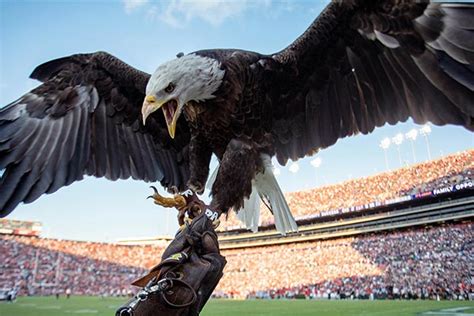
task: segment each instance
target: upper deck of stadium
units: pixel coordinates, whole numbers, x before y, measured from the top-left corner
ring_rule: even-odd
[[[419,198],[435,190],[448,190],[451,185],[466,183],[474,179],[474,149],[471,149],[443,157],[439,159],[425,162],[382,173],[367,177],[349,180],[341,183],[300,191],[285,194],[290,208],[297,221],[331,216],[343,213],[356,212],[361,212],[383,204],[395,203],[412,198]],[[230,212],[228,218],[221,223],[220,231],[241,230],[243,226],[234,213]],[[270,226],[274,224],[272,214],[262,202],[261,208],[260,227]]]

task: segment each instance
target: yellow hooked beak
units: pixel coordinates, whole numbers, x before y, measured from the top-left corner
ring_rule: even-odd
[[[168,131],[171,138],[174,140],[177,123],[177,121],[181,111],[179,104],[176,104],[176,108],[172,108],[168,106],[163,107],[163,111],[167,125]],[[160,108],[170,100],[157,100],[156,96],[149,95],[145,99],[142,108],[142,113],[143,125],[145,125],[146,120],[148,116]]]
[[[148,116],[160,108],[163,104],[164,103],[158,103],[156,97],[154,96],[149,96],[151,95],[145,97],[145,99],[142,106],[142,116],[143,124],[144,126],[148,117]]]

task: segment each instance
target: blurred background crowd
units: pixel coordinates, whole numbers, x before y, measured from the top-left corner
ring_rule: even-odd
[[[281,297],[332,298],[400,298],[451,298],[466,297],[474,291],[474,224],[463,223],[371,234],[348,238],[241,249],[223,250],[228,262],[224,276],[214,294],[219,297],[240,298],[277,298]],[[157,263],[164,248],[160,246],[124,246],[100,243],[65,241],[32,237],[2,235],[0,239],[0,250],[3,255],[0,271],[0,287],[16,287],[21,295],[50,295],[65,292],[69,287],[74,295],[125,295],[137,290],[129,284]]]
[[[460,223],[443,223],[392,230],[341,238],[224,250],[223,254],[228,262],[222,279],[214,294],[218,297],[241,298],[384,298],[467,299],[474,291],[474,226],[471,219]],[[97,295],[110,296],[127,295],[138,290],[130,285],[132,281],[144,275],[148,270],[159,262],[166,244],[154,245],[123,245],[104,243],[61,240],[11,234],[0,234],[0,288],[16,288],[20,295],[48,295],[63,294],[69,291],[74,295]],[[306,191],[291,193],[287,195],[290,206],[296,217],[387,200],[406,195],[413,195],[472,181],[474,166],[474,149],[436,160],[369,177]],[[227,227],[235,226],[235,218],[231,215]],[[263,212],[263,223],[269,222],[268,212]]]

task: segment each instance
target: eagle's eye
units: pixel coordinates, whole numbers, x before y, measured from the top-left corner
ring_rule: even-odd
[[[171,81],[169,84],[164,90],[166,93],[170,93],[173,92],[173,91],[175,87],[173,83]]]

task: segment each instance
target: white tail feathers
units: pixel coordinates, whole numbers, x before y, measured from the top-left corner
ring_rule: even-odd
[[[260,197],[256,189],[254,183],[252,187],[252,192],[249,198],[244,200],[244,204],[243,208],[238,211],[236,215],[239,220],[245,225],[247,229],[249,229],[254,233],[258,231],[260,212]]]
[[[252,192],[249,198],[244,200],[244,207],[237,212],[237,218],[249,229],[253,232],[257,232],[259,223],[260,211],[260,199],[265,198],[270,204],[275,220],[276,229],[283,235],[287,233],[297,231],[297,225],[291,212],[281,189],[273,173],[273,168],[270,155],[260,154],[264,168],[263,173],[258,173],[252,183]],[[206,187],[210,190],[215,180],[219,167],[216,168],[208,179]]]
[[[216,179],[219,167],[219,164],[218,164],[207,181],[206,186],[207,189],[212,190],[212,187]]]
[[[297,225],[291,212],[281,189],[273,173],[273,167],[271,161],[271,157],[262,153],[261,157],[264,167],[264,172],[256,175],[254,182],[255,184],[253,189],[256,189],[258,193],[262,198],[266,198],[270,204],[275,220],[275,225],[277,230],[284,235],[289,232],[297,232]],[[259,213],[259,206],[256,211]]]

